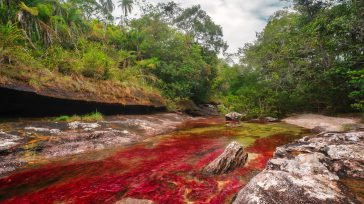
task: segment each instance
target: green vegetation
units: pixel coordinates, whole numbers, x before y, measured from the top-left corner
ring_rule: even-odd
[[[56,121],[70,122],[75,121],[82,121],[89,122],[100,121],[104,119],[103,115],[100,112],[96,111],[94,112],[89,114],[78,116],[80,115],[66,116],[67,115],[60,116],[54,119]]]
[[[336,1],[293,0],[294,12],[280,11],[270,17],[268,24],[262,32],[258,34],[258,39],[253,43],[245,45],[240,51],[240,63],[232,67],[226,65],[219,70],[220,73],[214,84],[216,96],[224,105],[223,109],[230,111],[233,110],[247,113],[249,117],[272,116],[278,116],[293,112],[308,111],[332,113],[360,111],[364,112],[364,34],[363,30],[364,24],[364,2],[360,0]]]
[[[26,80],[34,87],[50,82],[49,78],[57,78],[63,80],[72,79],[94,81],[113,81],[121,84],[125,87],[136,87],[153,92],[158,88],[170,101],[177,101],[181,99],[192,99],[198,102],[207,100],[209,88],[217,72],[218,53],[226,48],[226,44],[222,39],[221,27],[214,24],[209,16],[198,6],[184,9],[173,3],[151,5],[146,3],[138,4],[142,14],[139,18],[128,19],[129,15],[136,6],[133,0],[120,0],[116,6],[111,0],[90,0],[86,1],[76,0],[0,0],[0,67],[0,76],[19,80],[23,80],[25,73],[29,73]],[[119,25],[111,14],[115,7],[120,6],[123,12]],[[40,76],[47,76],[43,82]]]
[[[128,93],[128,86],[153,93],[160,92],[166,98],[170,109],[176,109],[180,101],[192,100],[197,103],[210,102],[217,102],[222,112],[235,111],[246,113],[248,117],[279,116],[292,112],[309,111],[333,113],[358,111],[364,112],[364,31],[364,4],[362,0],[332,1],[291,0],[293,11],[280,11],[270,17],[268,24],[253,43],[245,45],[239,52],[240,62],[232,66],[218,56],[226,51],[227,45],[223,39],[222,28],[214,23],[210,17],[198,5],[183,9],[173,2],[152,5],[144,1],[118,0],[116,6],[112,0],[0,0],[0,82],[4,77],[28,82],[34,88],[46,83],[63,81],[65,86],[70,84],[78,90],[94,90],[93,86],[83,88],[83,84],[110,81],[125,88]],[[122,8],[122,16],[116,18],[111,14],[117,5]],[[133,9],[140,9],[141,16],[135,18],[129,18]]]

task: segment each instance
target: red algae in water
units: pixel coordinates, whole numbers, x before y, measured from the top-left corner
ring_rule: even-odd
[[[258,139],[246,151],[259,155],[243,167],[230,173],[218,176],[205,175],[200,172],[202,168],[222,153],[229,141],[226,137],[210,136],[204,136],[202,132],[200,135],[191,137],[176,137],[163,139],[152,148],[148,148],[142,144],[130,147],[103,160],[98,161],[73,163],[66,165],[49,165],[19,173],[0,179],[0,200],[4,203],[55,203],[60,202],[81,204],[86,203],[112,203],[123,198],[129,197],[152,200],[158,203],[183,203],[190,201],[197,203],[222,203],[229,202],[242,186],[254,175],[253,171],[259,171],[263,169],[276,147],[287,142],[287,137],[280,135]]]

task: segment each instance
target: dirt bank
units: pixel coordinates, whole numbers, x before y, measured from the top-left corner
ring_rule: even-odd
[[[128,86],[116,81],[108,80],[93,80],[83,77],[60,76],[55,74],[39,73],[37,78],[32,72],[25,72],[23,75],[11,78],[5,75],[0,75],[0,88],[8,90],[13,90],[13,92],[20,92],[19,97],[9,97],[8,91],[0,93],[1,95],[0,107],[5,107],[22,100],[28,94],[32,94],[41,97],[46,97],[53,99],[76,101],[82,101],[92,103],[96,103],[108,105],[113,104],[123,106],[129,106],[164,107],[165,103],[164,99],[158,91],[147,90],[140,87]]]

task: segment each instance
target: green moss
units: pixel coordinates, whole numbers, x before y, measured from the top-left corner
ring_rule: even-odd
[[[56,121],[70,122],[74,121],[81,120],[81,117],[76,115],[71,116],[63,115],[61,116],[60,116],[54,119]]]

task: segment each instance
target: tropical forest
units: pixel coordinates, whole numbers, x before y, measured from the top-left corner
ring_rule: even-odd
[[[364,0],[219,0],[215,1],[149,0],[0,0],[0,203],[111,203],[116,204],[201,203],[268,204],[272,203],[343,204],[364,202]]]

